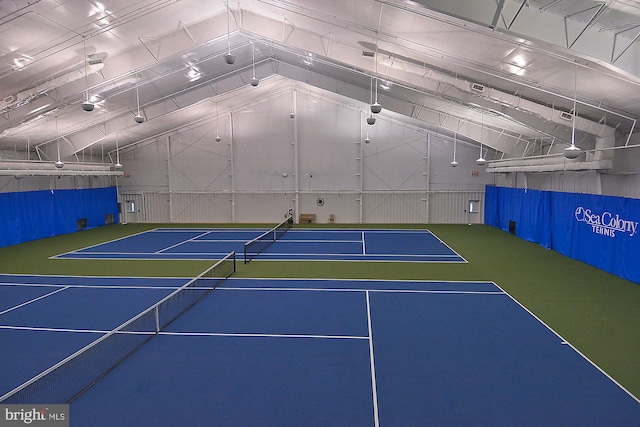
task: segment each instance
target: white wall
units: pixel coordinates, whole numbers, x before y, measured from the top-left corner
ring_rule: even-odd
[[[302,213],[314,213],[318,223],[328,223],[331,215],[340,223],[412,223],[469,221],[468,200],[482,199],[485,185],[494,179],[474,164],[479,152],[478,148],[456,142],[456,158],[460,166],[451,168],[454,141],[403,123],[387,111],[379,115],[375,125],[369,126],[364,122],[369,113],[314,93],[293,89],[289,93],[261,104],[222,113],[218,119],[203,125],[120,151],[120,158],[127,176],[119,179],[121,197],[138,200],[146,212],[134,220],[152,222],[207,222],[272,223],[281,220],[290,208]],[[482,215],[472,216],[473,222],[482,222]],[[215,142],[215,135],[220,135],[223,141]],[[371,143],[363,142],[368,133]]]
[[[119,179],[121,198],[136,201],[145,211],[139,215],[129,215],[136,221],[159,222],[271,222],[280,221],[290,208],[302,213],[314,213],[318,223],[327,223],[332,215],[340,223],[431,223],[431,216],[439,222],[467,222],[468,200],[482,198],[484,187],[492,178],[475,165],[478,148],[456,143],[457,168],[451,168],[454,141],[403,123],[386,111],[377,117],[377,123],[371,127],[364,122],[369,113],[314,93],[294,89],[290,92],[261,104],[222,113],[217,120],[121,151],[119,155],[127,176]],[[372,142],[363,142],[367,134]],[[216,134],[223,139],[215,142]]]
[[[469,200],[479,200],[478,206],[483,206],[484,188],[486,184],[535,189],[600,194],[640,198],[640,147],[614,150],[614,171],[587,171],[577,172],[488,174],[474,163],[480,152],[477,147],[456,142],[457,168],[450,167],[454,149],[454,140],[402,122],[400,117],[387,111],[377,116],[377,123],[371,127],[364,122],[369,113],[365,105],[358,109],[335,97],[294,88],[261,104],[220,113],[219,119],[122,150],[120,156],[126,176],[118,178],[100,177],[0,177],[0,192],[99,187],[118,184],[121,201],[133,201],[138,211],[125,216],[130,222],[221,223],[273,223],[281,220],[291,207],[299,213],[314,213],[318,223],[327,223],[332,215],[337,223],[452,223],[483,222],[483,215],[468,213]],[[632,146],[640,144],[640,135],[628,142]],[[371,140],[367,145],[363,142],[367,134]],[[218,133],[223,141],[214,141]],[[295,109],[295,119],[289,116]]]

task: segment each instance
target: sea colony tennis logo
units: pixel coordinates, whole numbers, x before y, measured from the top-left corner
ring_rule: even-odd
[[[48,426],[69,427],[69,405],[1,405],[2,409],[0,420],[0,426],[33,425],[43,427]]]
[[[591,225],[593,234],[594,233],[611,237],[615,237],[617,232],[624,233],[628,233],[631,238],[638,232],[638,222],[620,218],[619,214],[613,214],[610,212],[606,211],[602,213],[595,213],[590,209],[580,206],[575,209],[575,219],[580,222],[584,222]]]

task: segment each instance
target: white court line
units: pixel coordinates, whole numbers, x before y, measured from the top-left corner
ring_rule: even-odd
[[[295,291],[326,292],[359,292],[391,293],[444,294],[460,294],[483,295],[507,295],[504,291],[499,290],[495,291],[473,291],[451,290],[422,290],[418,289],[414,290],[408,289],[376,289],[354,288],[294,288],[272,287],[228,287],[223,285],[212,289],[223,291],[227,290],[240,291],[286,291],[291,292]],[[208,288],[202,287],[196,289],[206,289]]]
[[[640,398],[637,397],[595,363],[568,341],[535,314],[507,292],[503,290],[504,293],[513,301],[523,309],[541,324],[558,337],[560,340],[561,345],[566,345],[568,346],[605,376],[637,402],[640,403]],[[502,290],[502,289],[497,283],[493,282],[496,287]]]
[[[256,337],[279,338],[306,338],[329,339],[342,339],[365,340],[369,340],[368,336],[331,335],[292,334],[280,334],[258,333],[237,333],[193,332],[164,332],[160,331],[158,335],[177,336],[211,336],[234,337]]]
[[[209,231],[205,232],[203,232],[189,239],[184,240],[173,245],[166,247],[165,248],[158,251],[153,252],[153,254],[159,254],[163,252],[182,245],[186,243],[194,240],[198,238],[206,235],[212,233]]]
[[[365,235],[365,234],[364,230],[361,234],[362,248],[362,255],[366,255]]]
[[[369,291],[367,289],[366,294],[367,320],[368,324],[368,336],[369,344],[371,376],[372,386],[373,407],[374,413],[374,423],[375,427],[379,427],[378,405],[377,390],[375,370],[374,356],[374,352],[372,334],[371,310],[370,303]]]
[[[462,257],[451,254],[372,254],[374,255],[363,253],[305,253],[299,252],[289,253],[279,252],[277,253],[269,253],[266,255],[281,256],[312,256],[335,257],[353,256],[364,257],[374,257],[397,258],[424,258],[428,257],[439,258],[456,258],[463,259]],[[364,241],[362,241],[363,251],[365,251],[364,245]],[[191,254],[190,252],[185,254]],[[264,253],[260,255],[264,256]]]
[[[203,239],[193,240],[193,243],[214,243],[221,242],[230,243],[228,242],[235,243],[246,243],[246,239],[212,239],[206,238],[208,239]]]
[[[361,243],[362,239],[352,240],[347,240],[319,239],[315,240],[315,239],[302,240],[294,239],[289,239],[285,238],[283,239],[279,239],[278,242],[279,244],[290,243],[354,243],[358,244]]]
[[[65,290],[69,288],[69,286],[65,286],[65,287],[58,289],[54,291],[41,296],[23,303],[3,311],[0,314],[1,315],[19,308],[29,304],[52,295]]]
[[[52,328],[40,327],[20,326],[0,325],[0,329],[7,330],[14,330],[33,331],[56,332],[62,332],[85,333],[95,333],[106,334],[112,331],[108,330],[102,330],[80,329]]]
[[[76,255],[80,256],[87,255],[113,255],[111,256],[120,255],[136,255],[145,256],[148,258],[140,258],[143,259],[149,259],[150,256],[157,255],[165,255],[169,256],[182,255],[226,255],[229,253],[219,252],[181,252],[170,254],[163,253],[159,252],[112,252],[114,251],[106,252],[93,251],[89,252],[71,252],[60,256],[69,255]],[[110,259],[101,257],[97,259]],[[167,248],[161,250],[167,250]],[[177,244],[179,245],[183,243]]]
[[[61,257],[65,255],[77,253],[89,249],[103,245],[115,242],[126,239],[131,237],[138,236],[155,230],[147,230],[143,231],[111,240],[106,242],[102,242],[75,250],[52,256],[48,259],[55,259]]]
[[[142,335],[157,335],[174,336],[197,337],[254,337],[277,338],[335,339],[352,340],[369,340],[370,336],[332,335],[308,334],[280,334],[258,333],[233,333],[211,332],[172,332],[162,331],[158,333],[154,331],[119,331],[115,334]],[[76,329],[21,326],[0,325],[0,329],[9,330],[39,331],[50,332],[94,333],[105,334],[113,332],[112,330]]]
[[[449,249],[461,259],[466,263],[468,263],[468,261],[454,250],[454,249],[441,239],[432,232],[431,231],[427,229],[426,231],[434,237],[442,244]]]
[[[101,289],[150,289],[154,290],[159,289],[175,290],[185,284],[188,280],[185,279],[184,283],[178,284],[174,286],[138,286],[128,285],[124,286],[114,285],[81,285],[75,284],[65,285],[55,284],[33,283],[0,283],[0,287],[4,286],[25,287],[40,287],[71,288]],[[209,289],[205,287],[200,287],[197,289]]]

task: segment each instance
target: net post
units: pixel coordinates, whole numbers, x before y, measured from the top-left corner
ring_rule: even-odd
[[[157,335],[160,331],[159,312],[158,306],[156,305],[154,310],[155,314],[156,332]]]

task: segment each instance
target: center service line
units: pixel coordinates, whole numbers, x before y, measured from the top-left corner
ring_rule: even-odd
[[[369,292],[367,289],[366,293],[367,313],[368,328],[369,342],[370,358],[370,362],[372,383],[372,389],[374,417],[374,426],[379,427],[378,407],[377,390],[375,370],[374,359],[374,355],[372,335],[371,316],[370,301]]]

